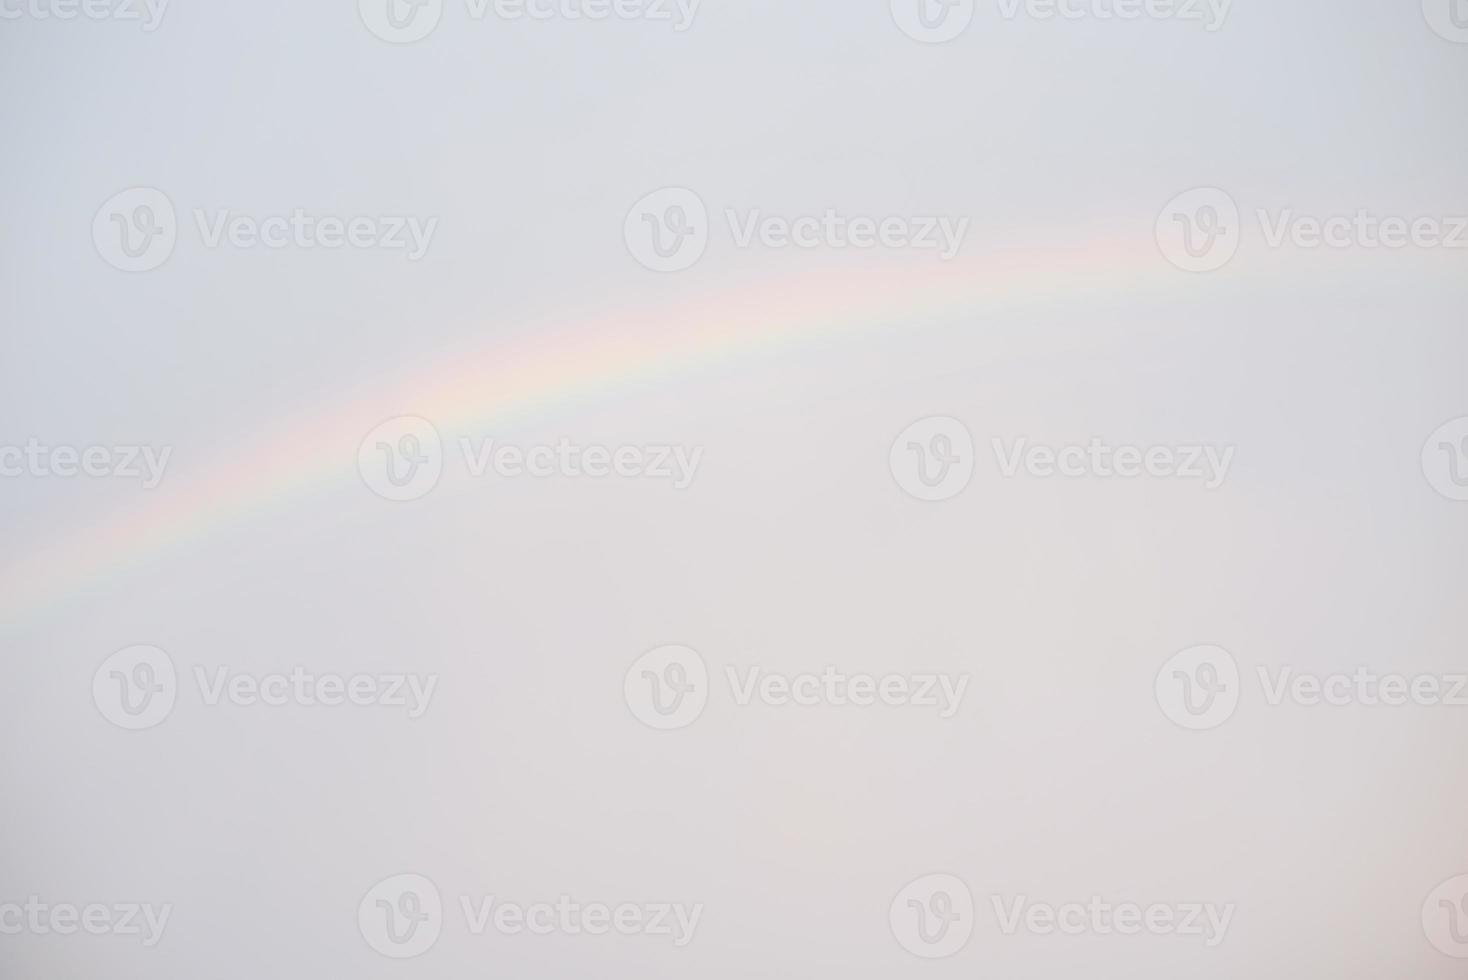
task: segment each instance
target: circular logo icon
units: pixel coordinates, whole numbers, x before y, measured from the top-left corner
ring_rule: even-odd
[[[1241,687],[1237,663],[1228,651],[1218,646],[1200,645],[1175,653],[1160,669],[1155,680],[1155,693],[1157,702],[1166,716],[1181,727],[1197,731],[1212,729],[1221,725],[1233,715],[1240,699]]]
[[[920,420],[907,427],[893,443],[889,455],[890,469],[898,485],[911,496],[927,502],[937,502],[950,499],[963,491],[972,479],[975,457],[972,435],[962,422],[950,417],[936,416]]]
[[[1468,958],[1468,875],[1458,875],[1441,883],[1428,896],[1422,908],[1422,923],[1426,937],[1435,948],[1446,955],[1457,958]]]
[[[397,44],[406,44],[418,41],[429,35],[439,23],[443,10],[443,0],[358,0],[359,15],[369,31],[382,40]]]
[[[443,452],[441,439],[435,427],[425,419],[413,416],[402,416],[383,423],[368,433],[359,447],[358,464],[363,481],[375,493],[387,500],[402,502],[419,499],[432,491],[439,481],[443,467]]]
[[[1422,0],[1422,8],[1427,22],[1434,32],[1449,41],[1468,44],[1468,0]]]
[[[172,202],[162,191],[148,187],[136,187],[118,193],[103,204],[94,217],[92,232],[95,247],[104,260],[117,269],[127,272],[144,272],[160,267],[171,255],[177,242],[177,220]]]
[[[1431,486],[1441,495],[1454,501],[1468,501],[1468,417],[1462,417],[1448,422],[1438,428],[1424,443],[1421,459],[1423,472]]]
[[[678,272],[689,268],[701,258],[708,244],[709,224],[706,206],[697,194],[685,188],[665,188],[645,196],[631,208],[624,222],[624,238],[630,254],[644,267],[657,272]]]
[[[1232,197],[1218,188],[1207,187],[1187,191],[1170,200],[1158,216],[1155,228],[1156,241],[1164,257],[1175,266],[1188,272],[1209,272],[1219,269],[1232,260],[1239,247],[1242,229],[1239,211]]]
[[[893,19],[901,30],[910,37],[920,42],[934,44],[946,42],[960,35],[969,27],[975,12],[975,0],[891,0],[891,11]]]
[[[926,959],[945,958],[958,952],[969,942],[975,926],[974,903],[969,887],[958,877],[947,874],[930,874],[914,880],[897,893],[890,906],[889,920],[892,933],[902,947],[914,955]]]
[[[427,952],[438,940],[442,930],[443,918],[441,897],[434,883],[426,877],[415,874],[401,874],[383,880],[372,887],[359,903],[358,926],[365,940],[376,952],[394,959],[412,958]]]
[[[170,658],[162,649],[148,645],[136,645],[115,652],[105,660],[94,674],[92,689],[94,703],[102,715],[113,724],[128,730],[141,730],[153,727],[164,721],[173,709],[177,694],[176,671]]]
[[[633,715],[649,727],[664,731],[680,729],[692,724],[703,712],[709,698],[709,674],[702,658],[694,649],[679,645],[666,645],[646,652],[631,665],[624,678],[624,698]]]

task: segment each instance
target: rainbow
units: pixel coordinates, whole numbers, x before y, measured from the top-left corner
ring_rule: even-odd
[[[291,418],[240,441],[214,461],[172,469],[147,499],[80,526],[28,553],[8,556],[0,570],[0,621],[12,624],[56,611],[60,604],[122,577],[142,563],[185,550],[217,529],[257,519],[321,489],[359,480],[356,450],[365,433],[386,418],[412,414],[431,419],[443,432],[498,425],[694,372],[705,366],[815,344],[855,339],[883,329],[909,329],[1062,295],[1071,300],[1095,294],[1140,294],[1188,288],[1197,279],[1170,267],[1150,239],[1142,243],[1094,242],[1078,248],[978,253],[940,264],[929,256],[875,268],[859,262],[764,282],[756,288],[741,284],[670,304],[653,314],[625,309],[549,323],[499,325],[495,339],[475,348],[444,351],[403,372],[389,391],[343,392],[327,410]]]

